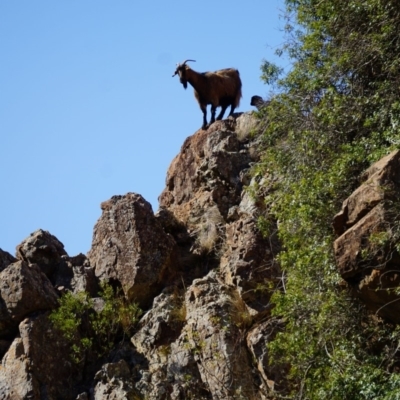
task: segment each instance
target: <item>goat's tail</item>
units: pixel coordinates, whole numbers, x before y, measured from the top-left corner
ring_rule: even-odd
[[[242,83],[240,78],[240,74],[238,70],[236,70],[237,74],[237,90],[234,104],[234,108],[235,108],[239,107],[240,103],[240,99],[242,98]]]

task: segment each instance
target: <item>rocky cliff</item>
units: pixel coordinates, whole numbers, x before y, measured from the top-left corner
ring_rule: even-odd
[[[201,130],[187,138],[168,171],[165,188],[160,197],[160,207],[155,215],[151,206],[141,195],[133,193],[113,197],[101,204],[102,214],[94,229],[92,247],[87,255],[69,256],[58,239],[42,229],[33,233],[17,247],[15,258],[0,249],[0,399],[273,399],[276,393],[285,393],[285,368],[270,366],[266,344],[285,326],[283,322],[271,317],[270,296],[282,278],[276,259],[280,249],[273,221],[268,238],[263,237],[257,227],[258,216],[264,205],[249,194],[257,181],[248,174],[251,166],[259,160],[257,137],[250,134],[258,122],[252,114],[246,113],[213,124],[207,131]],[[400,190],[400,153],[393,153],[369,169],[360,188],[349,197],[333,221],[336,234],[335,251],[339,271],[355,293],[384,318],[397,322],[399,301],[395,290],[375,290],[383,281],[386,289],[399,285],[397,249],[385,247],[385,239],[396,233],[388,205]],[[87,292],[90,298],[96,299],[103,281],[122,291],[124,298],[139,305],[143,313],[131,337],[119,336],[106,353],[87,353],[76,364],[72,357],[71,344],[49,319],[50,313],[58,307],[58,300],[63,294]]]

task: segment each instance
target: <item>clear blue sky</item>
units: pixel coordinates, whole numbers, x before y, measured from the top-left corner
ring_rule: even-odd
[[[101,214],[100,203],[115,195],[131,192],[139,193],[152,204],[154,212],[158,209],[158,197],[164,188],[167,169],[186,138],[200,128],[203,117],[190,88],[184,90],[177,77],[172,78],[176,63],[188,58],[197,60],[190,66],[201,72],[229,67],[239,68],[243,84],[243,97],[238,111],[250,111],[250,97],[256,94],[266,97],[270,89],[260,81],[260,66],[263,58],[282,64],[273,51],[283,43],[283,0],[204,1],[66,0],[0,0],[0,179],[2,190],[0,198],[0,247],[14,255],[16,246],[32,232],[40,228],[49,231],[63,243],[70,256],[90,250],[94,225]]]

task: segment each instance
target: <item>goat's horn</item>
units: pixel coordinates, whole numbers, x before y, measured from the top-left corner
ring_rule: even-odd
[[[195,62],[195,60],[188,59],[186,60],[182,63],[181,64],[177,63],[177,69],[172,77],[173,77],[178,74],[177,73],[178,68],[183,66],[188,62],[190,61]]]

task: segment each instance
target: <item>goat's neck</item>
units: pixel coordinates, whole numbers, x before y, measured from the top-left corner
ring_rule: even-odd
[[[187,76],[187,80],[194,89],[201,92],[205,79],[204,75],[195,71],[191,69],[190,69],[186,71]]]

